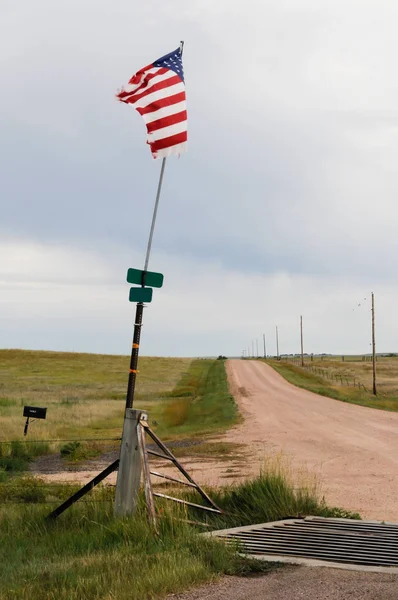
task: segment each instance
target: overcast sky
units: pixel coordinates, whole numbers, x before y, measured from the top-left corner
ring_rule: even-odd
[[[275,325],[279,326],[281,352],[299,352],[299,316],[303,315],[306,352],[362,353],[370,351],[370,293],[376,297],[376,338],[378,351],[398,351],[398,219],[398,82],[396,73],[398,4],[393,0],[236,0],[179,0],[135,2],[128,0],[2,0],[0,7],[0,195],[0,347],[124,353],[130,352],[134,306],[128,302],[127,267],[142,268],[160,167],[147,146],[144,122],[132,107],[118,103],[113,95],[139,68],[175,49],[184,38],[184,66],[188,104],[189,152],[167,162],[150,269],[164,273],[166,281],[144,313],[142,353],[152,355],[237,355],[265,333],[268,353],[275,353]]]

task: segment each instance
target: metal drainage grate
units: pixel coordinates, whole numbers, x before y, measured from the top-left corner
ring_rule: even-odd
[[[212,532],[211,535],[226,539],[230,543],[239,543],[240,552],[267,560],[328,566],[336,566],[342,568],[358,568],[381,571],[398,572],[398,524],[369,521],[357,521],[346,519],[331,519],[316,517],[308,517],[303,519],[294,519]]]

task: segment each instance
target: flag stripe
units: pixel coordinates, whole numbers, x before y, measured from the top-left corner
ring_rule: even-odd
[[[179,144],[187,141],[187,131],[184,131],[172,136],[158,140],[150,144],[152,152],[156,152],[165,148]]]
[[[149,82],[153,82],[154,79],[158,80],[158,78],[165,76],[166,76],[170,77],[172,74],[169,69],[163,68],[154,68],[156,69],[152,69],[145,74],[145,77],[143,83],[139,87],[132,91],[137,92],[142,88],[149,84]]]
[[[156,130],[152,132],[148,133],[148,142],[151,144],[156,141],[163,139],[166,139],[183,132],[186,132],[187,128],[187,123],[185,118],[185,120],[169,126]]]
[[[165,158],[172,155],[179,155],[186,151],[187,149],[187,141],[185,141],[185,142],[171,146],[170,147],[159,150],[153,153],[154,158]]]
[[[160,67],[153,67],[145,72],[144,70],[140,71],[131,78],[126,86],[121,89],[121,91],[116,94],[116,97],[120,99],[120,96],[123,95],[130,94],[136,91],[144,82],[147,77],[151,78],[157,75],[161,69]]]
[[[139,107],[144,107],[150,104],[155,102],[160,99],[163,99],[174,95],[184,91],[185,89],[184,85],[181,81],[176,85],[172,85],[169,87],[155,91],[138,100],[134,101],[134,105],[138,108]]]
[[[181,80],[179,76],[174,74],[171,70],[169,73],[162,76],[161,80],[153,83],[148,88],[143,91],[139,92],[135,92],[129,96],[128,101],[130,103],[135,103],[146,97],[153,93],[175,85],[181,83]],[[171,76],[168,74],[171,73]]]
[[[143,107],[137,107],[137,111],[143,116],[149,113],[152,113],[166,107],[173,105],[179,104],[183,101],[185,101],[185,91],[184,91],[174,95],[164,98],[159,99],[155,102]]]
[[[157,72],[153,73],[150,79],[145,78],[138,87],[136,86],[132,89],[130,91],[126,91],[124,95],[120,94],[119,98],[130,103],[134,102],[141,97],[142,94],[148,90],[154,90],[156,84],[169,79],[175,77],[175,74],[171,71],[167,69],[157,69]]]
[[[179,113],[186,110],[185,94],[184,96],[184,100],[180,102],[173,104],[165,106],[157,110],[153,105],[150,104],[152,112],[145,113],[143,114],[141,113],[146,124],[156,121],[171,115]],[[141,112],[141,108],[139,112]],[[158,103],[155,104],[158,105]]]
[[[149,134],[154,131],[171,126],[176,124],[187,120],[187,114],[186,110],[185,110],[178,113],[174,114],[155,120],[150,123],[147,123],[147,130]]]

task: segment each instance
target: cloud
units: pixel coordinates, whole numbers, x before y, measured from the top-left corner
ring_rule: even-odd
[[[327,303],[326,291],[338,302],[372,289],[392,299],[398,257],[396,222],[398,216],[395,159],[398,149],[397,90],[394,73],[398,44],[395,28],[398,7],[390,0],[380,0],[377,7],[369,0],[336,0],[333,4],[311,0],[252,0],[248,3],[173,0],[164,5],[151,0],[139,7],[123,0],[110,4],[103,0],[37,1],[34,5],[24,0],[18,3],[4,2],[0,9],[0,61],[4,93],[0,100],[0,175],[2,200],[0,226],[4,252],[13,258],[2,269],[12,334],[7,339],[23,340],[29,313],[31,326],[43,331],[45,314],[15,312],[22,286],[30,285],[31,302],[37,307],[51,303],[56,324],[67,318],[56,311],[66,297],[78,327],[72,341],[66,327],[63,344],[91,345],[85,331],[92,285],[101,298],[96,305],[104,324],[106,310],[114,307],[126,267],[142,264],[160,165],[145,146],[145,128],[135,111],[114,101],[114,92],[140,67],[175,47],[182,37],[186,42],[184,56],[189,112],[189,153],[167,164],[154,248],[164,271],[181,275],[172,292],[161,291],[165,312],[153,304],[154,323],[169,337],[168,318],[171,296],[181,316],[186,314],[180,348],[217,353],[222,338],[233,344],[227,325],[245,299],[229,286],[255,285],[249,300],[251,314],[263,314],[262,294],[288,294],[297,299],[302,286],[308,296]],[[285,311],[280,315],[276,299],[270,319],[294,323],[299,308],[284,301]],[[118,349],[123,335],[116,325],[105,334],[100,343]],[[227,308],[219,315],[204,290],[217,287],[217,303]],[[161,335],[153,338],[148,348],[162,347],[167,353],[167,344]],[[395,322],[391,302],[386,300],[391,323]],[[330,344],[337,348],[340,343],[331,330]],[[234,325],[234,340],[241,335]],[[290,285],[283,292],[281,280]],[[17,324],[24,318],[24,330]]]
[[[154,253],[153,263],[165,276],[164,288],[154,291],[154,301],[145,309],[142,353],[189,356],[239,353],[257,338],[262,345],[262,334],[266,333],[268,352],[275,353],[275,325],[279,325],[280,351],[289,353],[299,351],[299,315],[303,313],[306,352],[367,352],[370,341],[370,310],[368,281],[340,277],[292,275],[285,272],[263,275],[225,269],[220,263],[202,261],[194,263],[179,256]],[[127,353],[131,343],[134,306],[128,302],[128,285],[125,281],[126,248],[120,247],[111,254],[96,254],[82,250],[55,246],[4,244],[0,246],[0,295],[2,339],[3,346],[90,351],[110,353]],[[381,285],[376,298],[379,349],[390,350],[394,348],[398,326],[389,320],[397,290],[397,285]]]

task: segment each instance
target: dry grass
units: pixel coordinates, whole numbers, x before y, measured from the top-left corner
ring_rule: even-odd
[[[180,398],[174,400],[170,402],[165,406],[163,415],[166,426],[171,427],[176,427],[180,426],[184,424],[187,418],[189,406],[189,401],[185,398]]]
[[[119,356],[11,350],[0,350],[0,440],[22,439],[24,422],[22,415],[24,405],[44,406],[48,408],[46,420],[33,422],[29,431],[29,439],[60,439],[117,437],[121,435],[129,364],[129,356]],[[136,407],[150,410],[155,419],[161,412],[161,400],[174,388],[190,366],[191,360],[178,358],[152,358],[142,357],[139,361],[140,373],[137,380]]]
[[[377,397],[372,394],[372,363],[368,361],[362,361],[359,356],[357,362],[349,356],[349,360],[343,361],[328,357],[323,360],[314,357],[313,362],[307,359],[305,363],[310,369],[283,361],[269,361],[272,367],[293,384],[319,394],[347,402],[375,408],[393,411],[398,411],[398,357],[378,357],[377,364]],[[356,386],[353,385],[355,379]]]
[[[360,358],[356,361],[350,360],[345,361],[337,360],[315,360],[308,364],[328,370],[331,374],[339,375],[352,381],[355,377],[356,381],[361,383],[370,390],[372,389],[372,362],[368,360],[363,362]],[[398,396],[398,357],[378,357],[376,365],[376,375],[378,390],[380,394],[384,394],[390,396]]]

